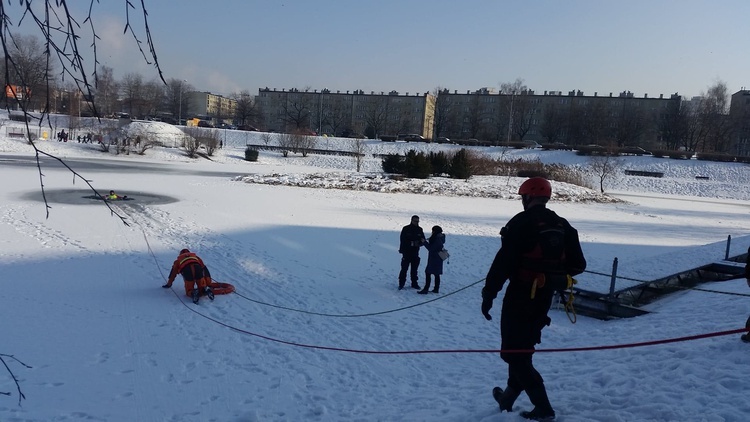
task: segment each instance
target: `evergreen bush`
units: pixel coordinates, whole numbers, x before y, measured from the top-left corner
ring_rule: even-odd
[[[450,170],[450,163],[447,155],[442,151],[436,152],[430,152],[429,156],[429,160],[432,168],[432,176],[439,176],[443,174],[448,174]]]
[[[453,155],[451,159],[449,175],[453,178],[460,179],[468,179],[472,176],[472,172],[469,160],[468,153],[466,149],[461,149]]]
[[[248,161],[252,161],[254,162],[258,160],[259,152],[258,150],[250,148],[246,148],[245,153],[245,160]]]
[[[432,173],[432,169],[430,161],[422,151],[418,153],[411,149],[407,154],[405,160],[405,168],[407,177],[423,179],[429,178]]]
[[[403,159],[404,157],[397,154],[387,154],[382,160],[382,168],[385,173],[396,174],[405,174],[405,163]]]

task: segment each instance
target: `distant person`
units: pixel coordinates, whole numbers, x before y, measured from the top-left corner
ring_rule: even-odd
[[[493,396],[502,411],[512,411],[512,406],[524,390],[534,406],[533,410],[521,412],[523,418],[537,420],[554,420],[555,413],[549,401],[543,379],[533,365],[532,358],[535,345],[541,342],[541,330],[552,322],[548,315],[554,292],[568,287],[568,277],[582,273],[587,265],[580,245],[577,231],[567,221],[545,206],[553,193],[549,181],[540,177],[533,177],[522,183],[518,191],[524,210],[512,218],[501,231],[502,244],[490,267],[482,293],[481,311],[487,320],[491,320],[490,311],[493,301],[508,279],[509,281],[504,297],[501,314],[501,357],[508,365],[507,387],[503,390],[499,387],[493,388]],[[530,352],[504,352],[521,350]]]
[[[411,288],[420,289],[418,282],[418,268],[420,261],[419,254],[419,250],[425,241],[423,229],[419,225],[419,217],[416,215],[412,215],[410,224],[403,227],[400,236],[400,242],[399,251],[402,255],[401,264],[401,268],[398,279],[399,285],[398,290],[404,289],[408,270],[410,269]]]
[[[441,279],[441,275],[443,272],[443,260],[439,253],[444,249],[445,240],[445,236],[441,227],[436,225],[432,227],[430,238],[424,244],[428,252],[428,258],[425,270],[425,284],[423,289],[417,292],[420,294],[427,294],[430,290],[431,280],[431,276],[434,275],[435,281],[432,293],[439,293]]]
[[[182,249],[173,264],[167,283],[161,287],[170,289],[178,273],[182,275],[184,282],[186,295],[192,298],[193,303],[198,303],[200,294],[205,294],[210,300],[214,300],[214,296],[213,292],[209,286],[211,279],[210,273],[207,267],[198,256],[187,249]]]
[[[105,197],[109,200],[114,200],[127,199],[127,195],[123,196],[121,196],[115,193],[115,191],[111,190],[110,190],[109,194]]]
[[[750,248],[748,248],[748,254],[746,258],[745,273],[746,282],[750,288]],[[741,336],[742,341],[750,343],[750,331]],[[750,330],[750,317],[747,318],[746,324],[746,328]]]

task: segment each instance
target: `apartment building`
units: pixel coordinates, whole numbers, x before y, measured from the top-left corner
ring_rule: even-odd
[[[261,111],[265,130],[279,132],[310,131],[338,136],[350,136],[350,135],[375,137],[384,135],[417,134],[431,140],[434,115],[435,97],[429,93],[401,94],[395,91],[378,93],[359,90],[351,91],[311,90],[260,88],[255,101]]]
[[[477,139],[486,143],[498,145],[514,141],[559,142],[575,145],[588,144],[645,145],[659,141],[659,123],[678,105],[682,99],[677,93],[666,98],[662,95],[653,99],[647,96],[637,97],[629,91],[601,96],[596,93],[589,96],[578,90],[564,94],[560,91],[546,91],[542,94],[537,94],[532,90],[523,90],[517,93],[496,92],[488,87],[464,93],[443,91],[438,94],[435,107],[435,135],[457,139]]]
[[[196,117],[199,118],[209,120],[214,124],[231,123],[235,115],[237,104],[236,100],[208,92],[193,91],[185,94],[187,98],[187,110],[183,112],[183,117],[192,118]]]

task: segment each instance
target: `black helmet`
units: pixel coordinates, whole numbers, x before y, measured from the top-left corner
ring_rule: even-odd
[[[180,255],[191,252],[186,248],[184,250],[183,248],[180,252]]]
[[[443,231],[443,230],[440,226],[436,225],[432,227],[432,232],[438,233],[442,233]]]

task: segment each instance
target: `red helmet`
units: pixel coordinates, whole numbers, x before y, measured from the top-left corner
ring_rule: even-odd
[[[520,185],[519,189],[518,194],[523,196],[534,197],[543,197],[550,198],[552,193],[551,186],[548,180],[542,177],[532,177],[527,180]]]
[[[179,254],[181,255],[187,253],[191,252],[186,248],[184,249],[182,249]]]

